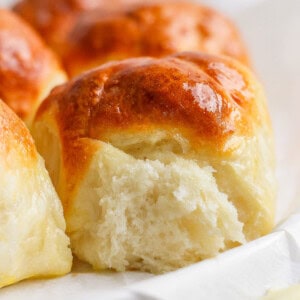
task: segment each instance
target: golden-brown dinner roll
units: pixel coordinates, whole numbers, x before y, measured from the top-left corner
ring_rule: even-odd
[[[22,0],[15,6],[14,10],[33,26],[41,35],[49,45],[56,49],[57,44],[61,42],[69,28],[72,25],[77,14],[82,11],[97,8],[101,3],[103,4],[108,0],[100,0],[96,1],[92,0],[51,0]],[[110,3],[115,0],[111,0]]]
[[[105,9],[115,9],[117,6],[127,4],[125,5],[135,4],[141,2],[140,0],[65,0],[22,0],[14,8],[14,10],[30,23],[42,36],[48,44],[56,50],[60,49],[61,44],[64,40],[66,35],[74,23],[81,12],[93,10],[97,8]],[[143,3],[148,2],[157,2],[160,0],[144,0]]]
[[[35,32],[22,20],[18,16],[11,12],[0,8],[0,97],[24,120],[29,124],[34,115],[37,108],[40,103],[48,94],[53,87],[61,83],[66,81],[66,76],[54,54],[47,48]]]
[[[272,133],[264,95],[260,85],[249,71],[239,63],[231,59],[194,53],[183,53],[161,59],[151,58],[138,58],[107,64],[84,74],[55,89],[40,107],[33,125],[33,133],[39,150],[45,159],[54,183],[62,199],[72,249],[79,258],[92,264],[95,269],[111,268],[120,271],[127,269],[137,269],[158,273],[172,270],[215,255],[233,246],[251,240],[269,232],[273,225],[275,184],[274,173],[274,159]]]
[[[23,122],[0,100],[0,288],[27,278],[55,276],[64,274],[70,271],[72,260],[71,252],[69,248],[69,239],[65,234],[65,222],[62,207],[44,165],[44,161],[37,153],[33,140]]]
[[[60,53],[65,67],[69,75],[73,76],[108,61],[143,56],[161,57],[181,51],[201,51],[213,54],[221,54],[233,57],[248,65],[247,54],[243,43],[234,25],[224,16],[212,9],[191,3],[166,3],[157,5],[153,5],[126,7],[110,13],[101,11],[83,13],[67,36]]]
[[[70,76],[73,76],[108,61],[141,56],[149,56],[160,57],[181,51],[202,51],[213,54],[221,54],[233,57],[248,65],[248,59],[245,47],[235,27],[230,20],[214,10],[197,4],[174,1],[145,1],[141,2],[136,0],[96,1],[71,1],[45,2],[34,0],[24,0],[16,10],[39,29],[50,45],[54,48],[61,58]],[[74,13],[63,13],[63,6],[66,11],[71,11]],[[74,11],[87,11],[78,15]],[[45,15],[49,16],[43,18],[43,23],[39,17]],[[46,28],[41,28],[42,24]]]

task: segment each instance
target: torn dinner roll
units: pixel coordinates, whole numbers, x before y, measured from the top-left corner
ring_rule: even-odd
[[[215,255],[225,250],[268,233],[273,228],[275,187],[273,137],[264,94],[260,85],[248,69],[235,60],[191,52],[173,55],[162,59],[150,58],[137,58],[108,64],[90,71],[55,89],[40,107],[33,125],[33,135],[64,205],[67,228],[73,252],[81,259],[90,263],[97,269],[114,269],[119,271],[134,269],[159,273],[176,269]]]

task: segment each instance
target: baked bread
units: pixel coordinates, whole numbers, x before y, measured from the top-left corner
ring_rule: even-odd
[[[20,15],[36,29],[50,46],[58,52],[65,38],[65,37],[81,12],[95,10],[96,8],[107,10],[115,9],[118,5],[129,5],[142,2],[139,0],[63,0],[23,0],[15,5],[14,10],[16,12]],[[160,0],[144,0],[143,3],[150,2],[156,2]]]
[[[64,274],[70,271],[72,262],[72,256],[69,247],[69,239],[65,234],[65,224],[62,207],[44,165],[44,161],[37,153],[33,140],[23,122],[0,100],[0,288],[27,278],[55,276]]]
[[[192,3],[163,3],[155,5],[135,6],[124,6],[117,10],[109,12],[101,10],[82,14],[68,34],[62,46],[60,55],[67,71],[71,77],[91,68],[96,67],[108,61],[143,56],[161,57],[182,51],[200,51],[215,54],[227,55],[239,60],[245,64],[248,64],[247,54],[238,32],[233,24],[221,14],[212,9]]]
[[[40,102],[45,98],[53,87],[66,81],[66,76],[54,54],[45,45],[35,32],[22,20],[18,16],[11,12],[0,8],[0,97],[24,120],[29,124],[31,121]]]
[[[73,76],[108,61],[141,56],[149,56],[160,57],[182,51],[202,51],[212,54],[220,54],[227,55],[239,60],[245,64],[249,64],[246,49],[237,30],[231,21],[215,10],[192,3],[173,1],[145,1],[141,2],[136,0],[94,1],[50,1],[25,0],[15,9],[36,27],[60,56],[69,75]],[[47,20],[39,18],[45,15],[47,16]],[[63,7],[70,13],[63,12]]]
[[[235,60],[198,53],[182,53],[161,59],[151,58],[137,58],[108,64],[90,71],[55,89],[42,104],[33,123],[33,133],[38,149],[43,156],[64,206],[67,229],[73,251],[79,258],[92,264],[95,269],[111,268],[120,271],[127,269],[136,269],[158,273],[172,270],[215,255],[222,251],[268,233],[273,227],[275,183],[274,174],[274,159],[272,133],[264,95],[261,87],[248,69]]]
[[[69,27],[73,25],[74,19],[82,11],[94,9],[100,5],[100,3],[104,4],[108,0],[100,0],[96,1],[92,0],[89,1],[85,0],[42,0],[24,0],[17,3],[13,10],[20,15],[36,29],[50,46],[56,49],[61,42],[68,31]],[[108,3],[115,2],[112,0]]]

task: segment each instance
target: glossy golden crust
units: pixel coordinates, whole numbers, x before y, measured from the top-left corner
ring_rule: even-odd
[[[251,80],[248,72],[238,63],[228,58],[216,57],[204,54],[184,53],[160,59],[150,58],[140,58],[127,60],[122,62],[110,63],[84,74],[65,85],[56,88],[40,107],[35,122],[47,115],[55,118],[63,148],[62,153],[68,175],[71,189],[76,186],[77,176],[81,177],[92,155],[93,149],[87,144],[80,142],[85,138],[99,139],[106,142],[110,142],[110,136],[117,132],[148,132],[154,130],[166,129],[174,134],[179,132],[186,137],[197,147],[206,144],[212,145],[211,149],[214,153],[225,152],[225,143],[233,136],[246,136],[251,137],[253,133],[253,126],[260,124],[262,116],[259,112],[255,98],[257,85]]]
[[[78,12],[86,9],[91,6],[86,6],[90,1],[72,0],[61,0],[57,1],[47,0],[43,1],[37,0],[29,0],[27,1],[23,1],[19,3],[15,6],[14,10],[20,15],[28,22],[38,31],[48,44],[56,49],[58,43],[63,39],[69,28],[74,22],[74,18]]]
[[[128,6],[110,12],[101,10],[82,14],[71,31],[70,31],[62,48],[63,61],[69,74],[73,76],[107,61],[142,56],[160,57],[182,51],[201,51],[214,54],[228,55],[248,65],[247,53],[238,32],[232,23],[222,15],[209,8],[190,3],[165,3],[160,5]]]
[[[23,21],[18,17],[9,11],[0,9],[0,97],[22,118],[27,120],[29,116],[36,107],[40,100],[41,96],[45,94],[51,84],[56,80],[62,82],[59,78],[65,78],[65,75],[60,66],[56,58],[52,52],[48,50],[36,33]]]
[[[200,5],[178,1],[162,1],[150,0],[141,2],[137,0],[94,1],[70,0],[50,1],[26,0],[16,6],[15,10],[33,25],[42,35],[48,44],[52,46],[61,57],[70,75],[73,76],[108,61],[140,56],[149,56],[160,57],[182,51],[202,51],[212,54],[219,54],[231,56],[246,64],[249,64],[246,50],[237,30],[230,20],[214,10]]]
[[[252,88],[249,84],[247,76],[236,62],[225,58],[187,52],[167,57],[163,59],[147,58],[132,59],[114,63],[110,63],[76,78],[68,84],[61,87],[56,88],[39,111],[38,115],[42,114],[50,104],[57,103],[60,116],[59,118],[62,132],[71,126],[77,137],[102,138],[107,129],[125,129],[129,126],[147,127],[153,124],[167,126],[177,124],[181,127],[186,127],[192,130],[198,138],[207,140],[220,141],[234,133],[246,134],[251,133],[251,123],[255,115],[255,108]]]
[[[93,10],[97,8],[106,9],[113,9],[119,5],[138,3],[139,0],[78,0],[42,0],[44,1],[36,0],[23,0],[14,7],[14,10],[33,26],[43,37],[47,43],[57,51],[60,51],[62,44],[68,33],[76,21],[79,14],[84,11]],[[155,2],[155,0],[149,0],[145,2]]]

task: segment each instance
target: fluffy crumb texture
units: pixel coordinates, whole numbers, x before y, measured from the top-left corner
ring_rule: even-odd
[[[93,161],[77,196],[70,213],[68,230],[72,241],[73,250],[78,257],[88,261],[97,269],[111,268],[121,272],[127,269],[137,269],[157,273],[169,271],[215,255],[227,248],[226,244],[232,242],[244,243],[245,239],[242,229],[243,225],[238,220],[237,210],[228,200],[227,196],[219,190],[213,175],[214,170],[210,167],[200,167],[196,162],[175,156],[170,162],[164,162],[159,160],[137,159],[107,144],[102,144]]]
[[[113,269],[119,271],[134,269],[159,273],[176,269],[215,255],[226,250],[269,233],[273,227],[275,190],[274,159],[272,132],[262,89],[250,72],[237,62],[229,59],[194,53],[183,53],[161,59],[143,58],[108,64],[85,74],[54,90],[41,106],[33,125],[33,132],[38,149],[44,158],[50,174],[64,205],[67,228],[74,254],[83,260],[92,264],[95,269]]]
[[[45,277],[61,275],[71,271],[72,257],[69,247],[69,239],[65,234],[65,224],[62,207],[47,172],[42,158],[37,153],[30,135],[22,121],[17,118],[1,101],[0,104],[0,221],[0,288],[31,277]]]

